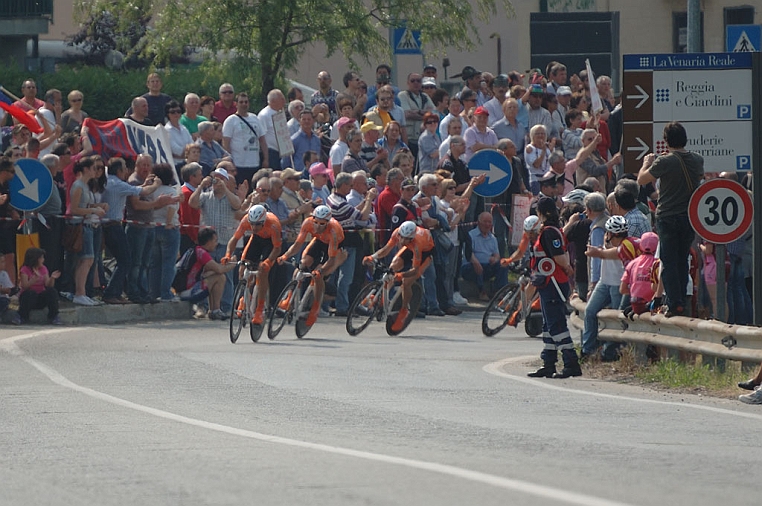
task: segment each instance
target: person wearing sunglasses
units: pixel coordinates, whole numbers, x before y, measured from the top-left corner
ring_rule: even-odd
[[[414,156],[417,157],[418,153],[418,139],[421,133],[424,115],[429,112],[435,112],[436,109],[432,100],[427,94],[422,92],[422,76],[418,73],[412,73],[408,75],[407,84],[407,89],[399,93],[399,98],[402,109],[404,110],[408,143]]]
[[[70,106],[67,110],[62,113],[61,118],[61,126],[64,133],[74,132],[79,130],[83,122],[88,116],[86,112],[82,110],[83,100],[83,95],[81,91],[77,90],[73,90],[68,94],[67,99]]]
[[[184,155],[186,146],[194,142],[191,134],[187,128],[179,122],[183,113],[182,107],[177,101],[171,100],[165,106],[165,114],[167,121],[164,127],[169,135],[172,154],[175,167],[179,171],[182,166],[185,165]]]

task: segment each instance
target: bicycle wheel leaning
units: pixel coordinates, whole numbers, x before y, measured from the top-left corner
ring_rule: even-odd
[[[367,284],[358,294],[350,306],[347,317],[346,324],[346,329],[350,336],[354,336],[359,335],[371,322],[379,308],[379,303],[381,299],[383,286],[382,281],[374,281]]]
[[[396,320],[399,310],[402,304],[401,296],[397,298],[391,311],[386,320],[386,330],[388,335],[395,336],[403,332],[417,315],[422,299],[423,289],[418,281],[411,286],[411,299],[409,305],[409,313],[402,327],[398,330],[392,330],[393,325]]]
[[[288,283],[279,296],[272,310],[268,323],[268,338],[272,340],[276,337],[290,318],[293,311],[293,307],[294,293],[297,287],[297,282],[293,280]]]
[[[234,292],[233,301],[229,324],[230,337],[231,343],[235,344],[241,332],[242,328],[247,325],[249,317],[245,302],[246,281],[241,279],[238,283]]]
[[[502,330],[507,324],[510,316],[518,307],[520,300],[519,286],[515,283],[509,283],[498,291],[490,301],[482,319],[482,330],[485,336],[492,337]]]

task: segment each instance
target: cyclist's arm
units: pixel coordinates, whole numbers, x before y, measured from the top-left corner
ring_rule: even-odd
[[[388,255],[397,244],[397,241],[394,235],[392,235],[392,238],[382,247],[375,252],[371,256],[375,261]]]
[[[512,263],[517,261],[521,259],[525,254],[529,244],[529,239],[528,234],[524,233],[519,244],[517,250],[513,254],[508,257],[508,263]]]

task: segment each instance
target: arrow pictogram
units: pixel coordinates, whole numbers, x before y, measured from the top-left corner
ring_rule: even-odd
[[[635,87],[641,93],[638,95],[627,95],[626,98],[629,99],[640,99],[640,101],[635,107],[635,109],[639,109],[650,97],[646,91],[640,86],[636,84]]]
[[[19,192],[22,195],[35,202],[39,202],[39,179],[36,179],[30,183],[23,171],[17,164],[15,167],[15,174],[21,182],[23,187]]]
[[[650,150],[649,145],[644,142],[641,138],[636,136],[635,139],[641,146],[630,147],[626,147],[627,151],[638,151],[641,152],[637,155],[636,160],[642,159]]]

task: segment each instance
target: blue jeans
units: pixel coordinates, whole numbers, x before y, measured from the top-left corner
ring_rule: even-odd
[[[481,264],[483,271],[481,275],[477,275],[473,266],[469,261],[461,266],[461,276],[465,279],[476,283],[480,291],[483,291],[485,281],[494,277],[495,279],[492,287],[495,291],[501,288],[507,284],[507,275],[508,271],[506,267],[501,267],[499,261],[493,264],[485,263]]]
[[[221,299],[220,308],[222,312],[227,314],[231,312],[235,279],[234,276],[237,276],[237,269],[234,269],[226,273],[226,281]],[[212,255],[213,259],[219,263],[222,257],[224,257],[226,253],[227,244],[219,243]]]
[[[743,265],[743,258],[734,255],[730,256],[731,268],[727,286],[728,323],[740,325],[747,325],[751,324],[753,310],[752,301],[745,283],[745,275]]]
[[[436,287],[436,270],[433,262],[431,262],[423,274],[424,298],[425,307],[427,313],[432,313],[440,309],[437,296]]]
[[[172,282],[175,275],[175,267],[179,251],[180,237],[179,229],[168,229],[162,226],[158,226],[154,230],[155,237],[153,245],[150,272],[150,296],[153,298],[159,297],[163,300],[169,300],[173,298],[171,290]]]
[[[126,229],[126,235],[130,250],[132,260],[132,264],[127,281],[127,294],[130,299],[140,299],[149,297],[148,273],[153,242],[154,240],[154,229],[150,227],[143,227],[128,225]]]
[[[131,252],[125,231],[121,224],[116,224],[103,227],[105,242],[106,246],[116,260],[116,266],[104,294],[104,298],[119,298],[125,289],[126,281],[132,265],[132,261]]]
[[[687,214],[661,218],[657,217],[656,224],[660,245],[659,249],[662,277],[668,307],[673,311],[679,307],[685,308],[688,277],[688,259],[690,247],[695,235],[688,218]]]
[[[337,312],[344,312],[348,311],[350,301],[349,300],[350,287],[353,280],[356,265],[355,265],[357,254],[357,248],[349,247],[345,249],[348,257],[338,269],[337,284],[337,292],[335,302],[335,307]]]
[[[594,354],[599,345],[598,338],[598,320],[597,315],[601,309],[608,308],[619,308],[621,301],[621,295],[619,291],[619,286],[597,283],[588,300],[585,312],[584,325],[584,329],[582,333],[582,354],[587,355]]]

